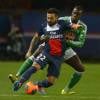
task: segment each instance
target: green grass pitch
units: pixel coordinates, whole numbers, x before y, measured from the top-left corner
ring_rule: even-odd
[[[12,89],[12,85],[8,78],[8,74],[10,73],[15,74],[15,73],[21,64],[23,62],[0,62],[0,100],[100,100],[100,63],[84,63],[85,67],[86,65],[86,70],[84,74],[82,79],[81,80],[76,86],[74,89],[75,92],[76,90],[76,94],[70,95],[61,95],[60,92],[62,88],[63,88],[70,78],[72,73],[73,73],[73,69],[67,65],[63,64],[61,70],[61,74],[59,78],[56,82],[55,85],[47,89],[46,88],[47,94],[48,95],[42,96],[39,94],[38,93],[34,95],[26,95],[24,92],[24,87],[23,87],[17,92],[13,92]],[[44,71],[40,71],[32,76],[30,80],[35,81],[44,79],[46,76],[46,69],[42,70]]]

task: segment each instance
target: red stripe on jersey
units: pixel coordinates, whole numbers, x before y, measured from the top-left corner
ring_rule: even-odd
[[[56,56],[61,56],[62,54],[62,43],[60,39],[50,39],[49,42],[50,50],[50,54]]]

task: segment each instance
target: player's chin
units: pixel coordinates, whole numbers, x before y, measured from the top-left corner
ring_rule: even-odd
[[[49,27],[50,26],[52,26],[56,23],[54,22],[48,22]]]

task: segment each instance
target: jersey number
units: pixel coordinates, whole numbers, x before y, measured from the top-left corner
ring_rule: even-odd
[[[46,59],[46,58],[47,57],[42,54],[41,54],[37,57],[37,61],[39,59],[42,61]]]

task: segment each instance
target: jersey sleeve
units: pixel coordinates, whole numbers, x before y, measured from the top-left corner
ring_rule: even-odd
[[[35,32],[38,33],[38,36],[42,36],[44,33],[43,28],[43,24],[41,25],[35,29]]]
[[[40,35],[38,36],[42,36],[44,34],[42,26],[38,31],[37,29],[37,33]]]
[[[59,17],[58,21],[59,20],[62,20],[66,22],[69,21],[69,17],[67,16],[63,16],[65,17]]]
[[[62,22],[61,23],[65,31],[71,30],[72,28],[71,27],[71,23],[67,21],[62,20],[58,20]]]
[[[79,31],[78,39],[76,41],[72,40],[71,40],[67,42],[69,46],[74,47],[82,47],[84,44],[86,39],[87,27],[85,24],[83,25],[82,26],[82,27],[78,29]]]

